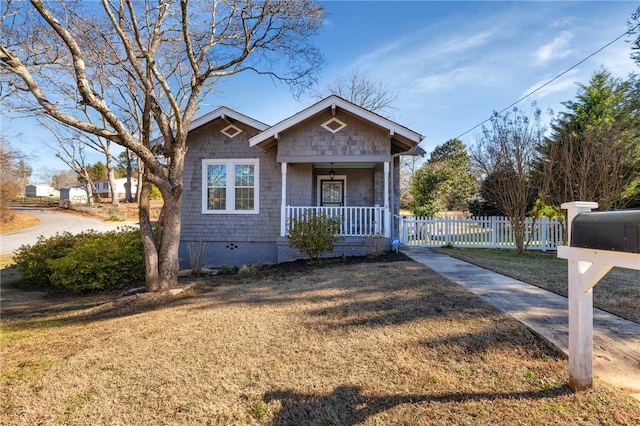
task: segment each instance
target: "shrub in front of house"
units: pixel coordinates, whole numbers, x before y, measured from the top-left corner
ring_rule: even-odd
[[[303,218],[292,218],[290,224],[289,237],[289,246],[307,255],[313,260],[317,260],[323,253],[333,250],[333,244],[338,238],[338,232],[340,231],[341,219],[337,217],[330,217],[323,213],[318,213],[312,210],[308,210]]]
[[[33,288],[43,288],[51,286],[49,279],[51,272],[49,266],[49,262],[58,258],[66,256],[67,254],[77,241],[78,237],[67,232],[62,232],[48,238],[40,236],[35,244],[31,245],[23,245],[15,252],[14,261],[20,271],[23,283],[27,286]]]
[[[118,230],[105,233],[90,231],[75,235],[66,232],[49,238],[40,238],[36,244],[22,246],[17,252],[14,260],[21,273],[24,285],[31,288],[48,289],[62,289],[76,293],[107,290],[121,288],[144,280],[144,254],[139,230],[131,227],[126,227]]]

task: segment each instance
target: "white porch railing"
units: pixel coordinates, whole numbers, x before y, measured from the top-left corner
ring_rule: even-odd
[[[506,217],[480,217],[458,218],[454,217],[432,218],[407,216],[403,217],[396,216],[399,220],[399,236],[402,243],[411,246],[439,247],[450,244],[457,247],[482,248],[510,248],[515,247],[515,238],[512,226]],[[532,218],[527,218],[525,241],[529,241],[528,249],[537,250],[555,250],[562,242],[562,228],[559,221],[546,218],[539,218],[534,222]]]
[[[360,236],[381,235],[389,237],[391,232],[390,228],[391,222],[390,217],[390,213],[382,207],[302,207],[286,206],[281,229],[281,235],[286,237],[290,228],[291,220],[294,218],[298,220],[303,219],[306,215],[308,211],[313,211],[317,214],[324,214],[329,217],[339,217],[341,220],[341,226],[339,236],[345,237],[354,236]]]

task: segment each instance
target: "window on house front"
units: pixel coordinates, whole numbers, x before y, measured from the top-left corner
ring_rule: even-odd
[[[251,214],[258,213],[258,193],[259,159],[232,159],[230,160],[203,160],[203,200],[202,213],[220,213]]]

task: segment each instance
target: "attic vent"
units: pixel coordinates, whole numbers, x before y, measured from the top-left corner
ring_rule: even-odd
[[[230,138],[232,138],[236,136],[242,132],[242,130],[236,126],[232,124],[230,124],[230,125],[221,130],[221,133]]]
[[[346,125],[346,124],[334,117],[329,120],[321,125],[324,128],[329,131],[333,133],[336,133],[341,130],[348,125]]]

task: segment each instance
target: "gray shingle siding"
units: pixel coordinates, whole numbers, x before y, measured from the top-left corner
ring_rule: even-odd
[[[381,155],[390,155],[390,143],[388,131],[374,127],[364,121],[345,112],[338,112],[336,118],[348,125],[335,134],[320,126],[333,117],[330,112],[322,113],[282,133],[278,142],[278,156],[333,156],[337,157],[350,156]]]
[[[272,263],[277,258],[276,253],[275,240],[279,234],[280,222],[280,202],[281,180],[280,166],[276,162],[276,148],[266,151],[259,148],[249,146],[248,138],[257,134],[257,130],[238,122],[233,123],[244,131],[232,139],[219,132],[229,124],[225,120],[218,119],[190,133],[187,153],[185,160],[184,183],[185,191],[183,197],[182,212],[181,263],[182,267],[189,267],[187,241],[201,241],[207,243],[204,262],[208,266],[233,265],[240,265],[248,263],[258,263],[261,259],[265,259],[264,263]],[[202,214],[202,159],[233,159],[236,158],[259,158],[259,214]],[[229,244],[236,244],[241,248],[235,251],[224,248]]]
[[[203,267],[212,268],[220,267],[224,265],[233,266],[269,264],[278,263],[276,242],[258,243],[235,241],[228,241],[224,242],[212,241],[208,242],[203,242],[202,253]],[[181,267],[187,269],[191,267],[191,254],[189,248],[192,243],[193,252],[196,253],[200,242],[189,242],[183,241],[180,246],[179,254]]]
[[[182,233],[180,249],[181,267],[190,268],[189,245],[195,247],[202,244],[204,266],[215,267],[223,265],[238,266],[246,264],[274,263],[306,257],[288,247],[288,240],[280,236],[282,180],[280,158],[294,157],[307,158],[300,163],[288,162],[287,170],[286,206],[317,206],[317,180],[319,175],[328,175],[329,169],[314,169],[313,158],[321,156],[329,163],[334,157],[336,162],[375,162],[374,168],[335,169],[336,175],[346,175],[346,206],[384,206],[384,168],[381,162],[391,160],[391,145],[389,132],[339,109],[336,118],[348,125],[335,134],[320,126],[333,117],[329,110],[290,128],[278,135],[277,143],[266,150],[250,146],[248,139],[259,131],[239,122],[232,123],[244,131],[231,139],[219,132],[230,123],[219,118],[189,133],[188,149],[185,160],[182,214]],[[202,214],[202,161],[209,159],[259,159],[259,214]],[[335,243],[333,255],[338,256],[362,255],[370,252],[370,247],[364,238],[351,238]],[[396,160],[394,186],[398,195],[399,174]]]
[[[299,163],[301,164],[288,164],[287,169],[287,196],[286,205],[297,206],[311,206],[315,205],[315,195],[313,191],[315,177],[314,172],[313,165],[308,163],[306,164]]]

